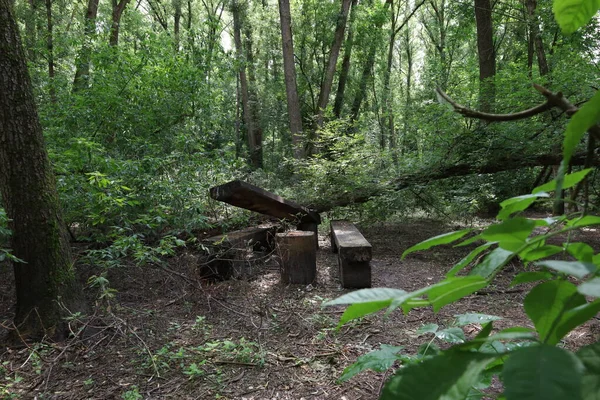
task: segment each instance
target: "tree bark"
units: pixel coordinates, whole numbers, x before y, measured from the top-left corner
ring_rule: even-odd
[[[320,89],[318,101],[317,126],[321,127],[323,124],[324,113],[328,103],[339,54],[343,41],[346,24],[351,1],[349,0],[342,0],[341,5],[341,9],[337,20],[337,24],[328,60],[326,65],[324,78]]]
[[[96,28],[96,21],[98,10],[99,0],[88,0],[87,10],[86,11],[84,21],[84,34],[83,43],[76,63],[77,65],[73,85],[73,92],[77,92],[88,87],[90,71],[90,63],[92,44]]]
[[[335,98],[333,112],[336,119],[340,119],[343,104],[345,88],[348,78],[350,67],[350,62],[354,37],[354,23],[356,12],[355,10],[357,5],[358,0],[352,0],[351,10],[350,12],[348,32],[344,48],[344,55],[338,81],[338,85]]]
[[[179,50],[180,44],[180,30],[182,11],[182,7],[181,0],[173,0],[172,4],[174,9],[174,47],[176,52],[180,51]]]
[[[111,25],[110,34],[109,44],[112,46],[117,46],[118,44],[120,28],[120,23],[123,11],[130,0],[112,0],[112,21]]]
[[[295,159],[302,159],[304,156],[304,151],[302,143],[303,139],[303,132],[301,112],[297,89],[296,76],[296,70],[294,61],[293,40],[291,26],[291,22],[290,5],[289,0],[278,0],[281,26],[282,44],[284,71],[284,78],[286,87],[287,105],[290,133],[292,137],[293,154]]]
[[[36,47],[37,35],[38,31],[37,26],[37,11],[40,0],[28,0],[29,7],[27,9],[25,17],[25,45],[27,57],[29,61],[35,61],[37,56]]]
[[[231,3],[231,10],[233,15],[234,29],[234,40],[239,67],[239,79],[244,123],[246,130],[248,144],[250,165],[255,169],[262,168],[262,131],[260,124],[258,110],[258,101],[257,97],[250,87],[250,84],[255,84],[254,74],[250,65],[252,62],[251,35],[246,25],[246,38],[245,55],[241,35],[241,29],[243,24],[247,24],[244,12],[241,8],[240,2],[236,0]],[[247,65],[250,73],[247,75],[246,67]]]
[[[544,50],[538,19],[536,14],[537,0],[526,0],[530,38],[528,52],[528,60],[530,63],[529,67],[531,68],[534,49],[537,57],[539,72],[540,76],[544,76],[549,73],[549,69]]]
[[[0,57],[0,191],[13,235],[11,239],[14,255],[25,261],[14,265],[16,292],[16,309],[14,321],[21,337],[39,339],[47,335],[61,338],[66,332],[63,318],[68,310],[75,312],[81,310],[82,293],[76,277],[65,227],[62,221],[55,181],[45,147],[42,130],[38,116],[24,54],[18,34],[18,29],[10,10],[9,0],[0,0]]]
[[[54,56],[53,29],[52,6],[52,0],[45,0],[47,29],[46,38],[47,59],[48,67],[49,89],[50,100],[52,103],[56,103],[55,72]]]
[[[475,12],[477,36],[477,44],[479,67],[479,78],[480,82],[479,99],[480,104],[479,109],[484,112],[489,112],[493,111],[495,100],[495,88],[493,80],[496,72],[496,60],[493,39],[492,11],[490,0],[475,0]]]
[[[366,92],[367,85],[372,74],[376,56],[377,49],[379,44],[377,40],[372,40],[369,49],[368,55],[362,70],[361,78],[358,91],[357,91],[352,105],[350,117],[351,122],[357,121],[362,103]],[[377,31],[381,29],[384,20],[380,18],[380,22],[374,26],[374,30]],[[391,0],[387,0],[384,7],[384,12],[387,12],[391,4]]]

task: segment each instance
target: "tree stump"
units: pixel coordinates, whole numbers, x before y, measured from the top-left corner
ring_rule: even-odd
[[[316,274],[316,259],[315,236],[314,232],[302,231],[289,231],[282,233],[276,233],[276,239],[277,247],[280,258],[281,276],[281,281],[286,284],[308,284],[314,281]]]

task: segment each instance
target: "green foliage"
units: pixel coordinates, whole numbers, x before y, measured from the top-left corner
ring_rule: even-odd
[[[464,399],[471,396],[478,396],[477,391],[485,387],[491,376],[500,374],[506,399],[582,398],[582,390],[587,394],[598,381],[591,379],[596,364],[591,360],[586,367],[572,352],[556,347],[569,332],[593,318],[600,312],[600,300],[588,301],[584,295],[600,296],[600,257],[587,243],[567,242],[561,246],[545,244],[551,237],[567,234],[583,226],[600,225],[600,219],[594,216],[568,215],[555,218],[537,219],[524,217],[518,214],[538,202],[551,201],[549,195],[538,188],[534,195],[520,196],[503,202],[495,223],[477,233],[470,229],[437,236],[411,247],[403,253],[403,258],[414,252],[456,242],[470,233],[475,234],[457,245],[471,244],[476,241],[485,241],[454,266],[444,279],[438,283],[409,293],[398,289],[380,288],[359,290],[330,301],[324,305],[350,304],[340,319],[340,324],[385,308],[390,312],[399,307],[408,313],[412,308],[432,306],[435,311],[490,284],[497,273],[516,257],[534,265],[534,270],[525,271],[516,276],[511,285],[541,281],[525,297],[524,308],[535,329],[535,333],[529,329],[518,327],[509,328],[492,335],[492,324],[496,317],[479,314],[458,315],[455,324],[443,329],[436,324],[425,325],[417,333],[421,335],[429,334],[453,346],[429,358],[400,357],[382,350],[370,353],[346,369],[343,377],[348,378],[373,365],[391,365],[398,360],[404,364],[386,384],[381,398]],[[467,340],[460,326],[475,322],[484,326],[473,340]],[[564,183],[572,187],[582,181],[589,170],[565,175]],[[545,259],[559,253],[568,254],[577,261]],[[426,384],[428,376],[436,376],[437,387]],[[462,269],[473,266],[467,276],[456,276]],[[533,233],[537,226],[549,228],[545,233]],[[587,353],[593,359],[595,355],[593,346]],[[554,182],[543,189],[550,190],[556,187]],[[488,252],[487,256],[476,258],[483,252]]]
[[[242,363],[263,366],[265,362],[265,354],[258,344],[242,337],[238,340],[228,339],[218,339],[205,341],[209,335],[205,335],[203,343],[196,346],[177,346],[170,341],[152,355],[152,360],[145,360],[143,366],[147,369],[156,365],[159,371],[176,370],[187,376],[189,380],[215,374],[219,376],[221,372],[217,364],[230,362],[235,363]],[[204,333],[208,333],[213,328],[202,319],[200,324]],[[192,331],[197,331],[198,320],[192,327]]]
[[[363,355],[357,358],[356,362],[345,368],[339,379],[339,382],[347,381],[359,373],[366,370],[372,370],[378,372],[383,372],[392,367],[395,362],[401,358],[397,354],[404,348],[401,346],[391,346],[382,344],[379,349]]]
[[[137,386],[133,385],[131,389],[125,392],[120,397],[124,400],[138,400],[143,399],[143,396],[139,393],[139,389]]]

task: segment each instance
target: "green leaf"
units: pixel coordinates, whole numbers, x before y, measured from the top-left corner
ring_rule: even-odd
[[[508,199],[500,203],[501,209],[497,216],[497,220],[504,220],[514,213],[525,210],[534,202],[541,197],[547,198],[551,196],[547,193],[543,192],[539,192],[537,193],[529,194]]]
[[[494,360],[497,356],[475,352],[455,351],[446,352],[428,359],[424,359],[421,363],[413,364],[400,368],[394,376],[387,381],[380,400],[437,400],[441,399],[448,400],[464,400],[473,386],[478,383],[481,373],[490,362]]]
[[[589,216],[585,216],[568,221],[566,225],[568,227],[582,227],[594,225],[600,225],[600,216],[593,216],[587,215]]]
[[[484,340],[488,338],[491,333],[493,329],[493,322],[491,321],[482,325],[482,330],[478,333],[474,339],[475,340]]]
[[[350,321],[378,311],[389,306],[392,301],[388,300],[386,301],[380,301],[365,303],[359,303],[353,304],[347,307],[340,319],[338,326],[339,327]]]
[[[507,261],[514,253],[510,251],[498,247],[485,257],[481,263],[476,266],[470,271],[469,276],[481,276],[485,278],[492,276],[498,269],[505,265]]]
[[[462,247],[467,246],[481,240],[481,236],[479,235],[475,235],[455,245],[454,247]]]
[[[485,240],[498,243],[501,248],[511,251],[517,251],[522,247],[528,237],[536,226],[536,222],[525,218],[514,218],[492,225],[485,230],[481,235]]]
[[[456,275],[460,271],[466,267],[481,253],[487,249],[495,243],[486,243],[473,250],[466,256],[461,260],[450,270],[446,273],[446,277],[452,277]]]
[[[455,315],[456,319],[455,325],[460,326],[464,326],[470,324],[478,324],[482,325],[487,323],[491,321],[494,321],[502,319],[502,317],[494,316],[485,314],[475,313],[464,313],[466,314]]]
[[[462,329],[457,327],[451,327],[439,331],[434,335],[441,340],[453,344],[464,343],[466,339],[464,333]]]
[[[554,0],[553,7],[555,18],[561,29],[564,34],[571,34],[588,23],[600,7],[600,1],[596,0]]]
[[[576,355],[582,363],[585,369],[582,381],[582,396],[583,400],[600,400],[600,342],[596,342],[596,343],[586,346],[577,351]]]
[[[564,309],[572,308],[580,305],[586,302],[584,298],[577,294],[577,287],[572,283],[562,280],[554,280],[539,284],[528,293],[524,300],[524,307],[527,314],[533,322],[536,329],[541,340],[545,341],[549,338],[555,322],[561,315]]]
[[[547,271],[529,271],[527,272],[523,272],[518,274],[511,282],[510,287],[517,286],[515,285],[526,283],[542,280],[547,280],[553,277],[551,273]]]
[[[439,326],[437,324],[431,323],[430,324],[426,324],[420,327],[416,332],[417,336],[420,336],[429,333],[433,333],[435,334],[438,330]]]
[[[552,245],[544,245],[534,248],[528,248],[523,251],[518,255],[526,262],[531,262],[557,254],[563,251],[563,247]]]
[[[420,359],[437,355],[441,353],[441,351],[439,347],[434,343],[430,342],[428,343],[424,343],[419,346],[417,353],[417,357]]]
[[[568,123],[563,144],[563,161],[564,165],[568,165],[571,157],[582,138],[589,128],[596,124],[600,119],[600,92],[596,92],[594,96],[579,109],[572,117]],[[593,2],[600,4],[600,0],[584,0],[583,2],[588,4]],[[595,7],[597,11],[599,7]]]
[[[429,300],[433,307],[434,312],[438,311],[444,306],[473,293],[489,284],[487,280],[479,276],[465,276],[467,277],[448,278],[438,284],[432,286],[427,292]]]
[[[503,370],[503,379],[505,387],[504,393],[507,400],[581,400],[581,380],[583,373],[582,365],[573,354],[563,349],[553,346],[541,345],[521,348],[513,352],[506,361]]]
[[[403,346],[393,346],[382,344],[379,349],[360,356],[357,359],[354,363],[345,368],[339,379],[339,382],[345,382],[361,372],[369,369],[378,372],[383,372],[391,368],[394,362],[398,360],[397,354],[403,349]]]
[[[563,244],[564,248],[574,257],[578,260],[584,262],[589,263],[593,262],[594,250],[592,247],[585,243],[577,242],[567,243]]]
[[[544,260],[535,264],[537,265],[546,267],[575,277],[581,279],[590,274],[595,272],[597,268],[594,264],[575,261]]]
[[[395,297],[399,297],[406,294],[407,292],[401,289],[385,288],[374,288],[372,289],[362,289],[351,292],[324,303],[323,306],[328,306],[344,304],[351,304],[375,302],[388,301],[392,301]]]
[[[572,330],[586,322],[597,315],[600,310],[600,300],[596,300],[593,302],[584,304],[566,311],[563,315],[559,323],[552,336],[548,341],[549,344],[557,343]]]
[[[589,168],[577,172],[565,175],[564,178],[562,189],[567,189],[574,186],[586,177],[587,174],[593,170],[593,168]],[[545,184],[537,187],[533,189],[533,193],[546,192],[552,191],[556,190],[557,184],[557,180],[553,180]]]
[[[495,334],[490,336],[488,340],[526,340],[530,341],[535,339],[535,330],[530,328],[522,327],[510,327],[502,330]]]
[[[588,296],[596,297],[596,298],[600,297],[600,278],[597,277],[590,280],[579,285],[577,289],[579,293]]]
[[[402,255],[402,260],[409,254],[417,251],[424,250],[428,249],[434,246],[442,245],[451,243],[461,238],[473,230],[469,228],[458,231],[442,234],[426,240],[415,245],[406,250]]]

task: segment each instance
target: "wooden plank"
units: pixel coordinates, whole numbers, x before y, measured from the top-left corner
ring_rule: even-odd
[[[204,278],[219,280],[227,280],[237,273],[245,276],[248,256],[248,251],[263,250],[272,251],[274,248],[274,237],[279,227],[275,224],[265,224],[257,226],[210,237],[202,240],[202,243],[208,248],[209,254],[209,261],[201,266],[200,271],[200,276]]]
[[[321,222],[319,214],[305,207],[276,195],[251,184],[238,180],[234,180],[225,184],[214,187],[210,189],[210,195],[213,199],[253,211],[294,222],[305,223],[315,223],[319,224]]]
[[[314,232],[302,231],[289,231],[276,234],[276,240],[280,259],[281,273],[281,281],[285,284],[310,284],[315,280],[316,272],[316,249],[314,245]]]
[[[332,248],[334,252],[338,252],[342,258],[354,262],[359,262],[370,261],[372,257],[372,246],[364,237],[356,227],[356,226],[348,221],[342,220],[331,221],[332,243]]]
[[[233,247],[242,244],[250,243],[254,246],[259,245],[268,249],[273,249],[273,238],[278,226],[274,224],[264,224],[254,227],[246,228],[244,229],[210,237],[202,240],[203,243],[213,246],[226,247]]]
[[[338,253],[338,260],[339,274],[342,287],[347,288],[366,288],[371,287],[371,270],[370,261],[372,257],[372,247],[356,227],[355,225],[347,221],[341,220],[331,221],[331,235],[332,251]]]

